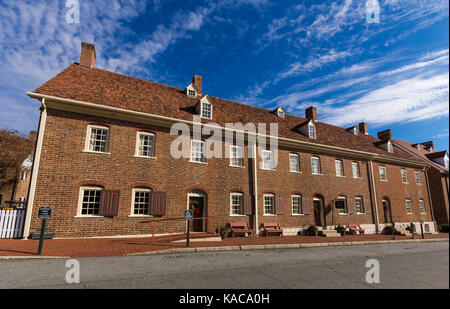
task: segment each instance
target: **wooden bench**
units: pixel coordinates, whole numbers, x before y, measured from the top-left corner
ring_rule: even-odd
[[[282,228],[281,230],[280,224],[277,222],[265,222],[267,223],[263,223],[263,230],[264,236],[268,236],[273,234],[277,235],[282,236],[283,230]]]
[[[350,224],[348,225],[350,234],[355,235],[357,235],[357,231],[358,232],[363,235],[365,230],[361,228],[359,224]]]
[[[231,222],[230,225],[231,236],[234,237],[235,237],[236,234],[242,234],[245,236],[252,236],[253,232],[253,230],[249,228],[249,226],[248,222]]]

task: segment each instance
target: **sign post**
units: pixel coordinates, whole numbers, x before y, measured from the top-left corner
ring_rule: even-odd
[[[424,239],[423,225],[424,221],[421,217],[420,221],[421,233],[422,239]]]
[[[184,218],[187,222],[187,233],[186,246],[189,247],[190,229],[190,222],[193,218],[193,210],[189,209],[184,211]]]
[[[45,207],[40,207],[38,211],[38,218],[42,220],[42,223],[40,237],[38,250],[37,254],[41,256],[43,244],[44,239],[46,222],[51,216],[52,209],[48,206],[43,206]]]

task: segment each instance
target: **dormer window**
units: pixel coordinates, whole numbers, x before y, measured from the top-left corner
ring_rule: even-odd
[[[387,144],[387,150],[389,153],[393,153],[393,146],[391,142],[389,141]]]
[[[314,124],[310,123],[308,126],[308,136],[313,139],[317,138],[316,137],[316,128]]]
[[[278,113],[278,117],[284,118],[285,114],[283,110],[279,109],[277,113]]]
[[[278,117],[283,118],[285,117],[285,110],[283,106],[279,106],[278,108],[273,111],[273,113],[277,115]]]
[[[358,135],[358,131],[356,127],[354,127],[353,129],[353,133],[356,137]]]
[[[194,90],[190,90],[189,88],[188,93],[188,95],[192,97],[196,97],[196,92]]]
[[[208,119],[212,119],[212,107],[211,103],[206,102],[202,102],[204,103],[201,103],[201,117],[204,118]]]

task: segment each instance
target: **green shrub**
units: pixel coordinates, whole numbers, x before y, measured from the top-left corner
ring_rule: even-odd
[[[305,235],[308,236],[317,236],[318,234],[318,228],[314,225],[310,225],[305,231]]]
[[[447,223],[443,224],[440,224],[439,227],[439,232],[445,233],[449,233],[449,224]]]
[[[336,231],[342,235],[345,235],[346,231],[346,228],[344,226],[340,225],[339,224],[336,228]]]
[[[397,233],[397,230],[391,226],[385,226],[383,230],[382,229],[382,234],[388,235],[392,235]]]

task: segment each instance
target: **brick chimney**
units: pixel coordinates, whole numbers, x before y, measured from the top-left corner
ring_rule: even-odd
[[[377,133],[378,137],[383,143],[387,143],[388,141],[392,139],[392,134],[391,129],[388,129]]]
[[[368,131],[368,127],[366,122],[361,122],[361,124],[360,122],[358,126],[359,128],[359,132],[362,134],[368,135],[369,134]]]
[[[192,79],[192,83],[197,90],[198,94],[201,95],[202,93],[202,77],[197,75],[194,75]]]
[[[84,42],[82,42],[81,45],[80,66],[88,68],[92,68],[94,67],[96,55],[95,50],[95,46],[92,44]]]
[[[311,106],[305,110],[305,115],[307,119],[317,121],[317,108],[315,106]]]

